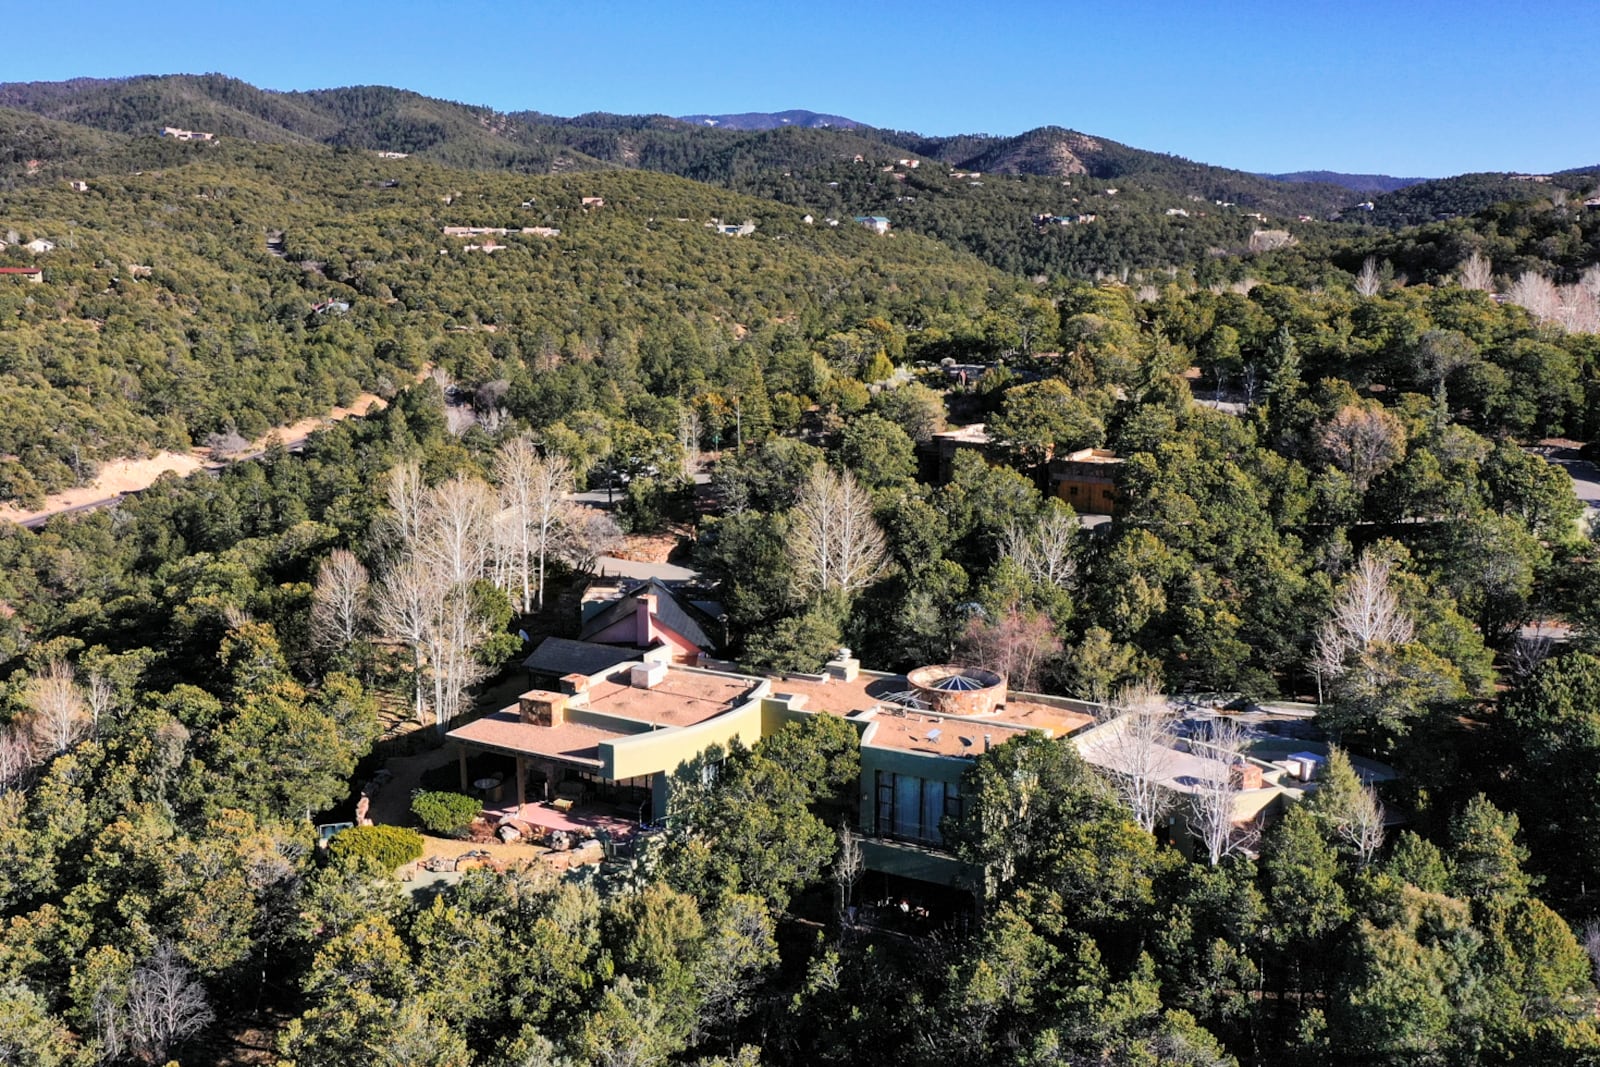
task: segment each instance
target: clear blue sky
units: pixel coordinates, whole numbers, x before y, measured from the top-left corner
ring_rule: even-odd
[[[620,2],[562,3],[395,0],[128,3],[124,0],[0,0],[0,81],[219,71],[274,90],[380,83],[505,110],[709,113],[810,108],[882,126],[934,133],[1014,133],[1045,124],[1062,125],[1141,147],[1252,171],[1325,169],[1430,176],[1474,170],[1549,170],[1600,163],[1600,2],[1525,0],[1143,2],[1139,0],[843,3]]]

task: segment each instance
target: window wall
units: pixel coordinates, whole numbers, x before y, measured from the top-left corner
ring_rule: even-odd
[[[962,810],[958,784],[880,770],[876,773],[876,798],[875,825],[878,836],[938,846],[943,843],[939,825],[946,815],[959,818]]]

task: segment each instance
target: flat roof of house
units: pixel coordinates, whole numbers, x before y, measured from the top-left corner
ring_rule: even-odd
[[[1067,454],[1059,458],[1062,462],[1108,464],[1121,464],[1125,461],[1113,451],[1099,448],[1085,448]]]
[[[862,742],[867,746],[953,757],[973,757],[985,751],[987,734],[990,743],[998,745],[1027,730],[1025,728],[996,721],[913,712],[898,714],[888,708],[871,713],[869,728]]]
[[[879,724],[867,744],[944,755],[974,755],[982,750],[982,734],[1004,732],[1007,736],[994,738],[997,745],[1017,731],[1040,730],[1054,737],[1070,736],[1095,722],[1092,714],[1010,693],[991,716],[967,716],[944,714],[921,708],[906,708],[897,700],[912,690],[906,676],[863,671],[850,681],[833,678],[821,682],[808,677],[774,676],[771,683],[774,695],[790,694],[804,698],[803,710],[847,716],[878,709],[870,721]],[[930,739],[927,732],[939,728],[940,737]],[[974,741],[970,746],[960,743],[963,736]]]
[[[629,736],[626,732],[609,730],[586,724],[568,723],[552,727],[521,722],[518,706],[514,705],[485,716],[449,732],[450,739],[488,748],[519,754],[541,756],[566,762],[601,767],[598,748],[601,742]]]
[[[975,423],[932,434],[932,439],[966,443],[985,444],[991,443],[992,439],[983,423]]]
[[[662,681],[650,689],[631,687],[629,671],[618,671],[607,678],[590,682],[587,705],[578,705],[578,710],[588,710],[655,726],[684,726],[696,724],[737,706],[761,681],[751,677],[669,667]]]

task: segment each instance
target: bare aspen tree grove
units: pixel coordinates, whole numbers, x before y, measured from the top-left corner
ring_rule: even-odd
[[[381,632],[390,640],[404,644],[412,653],[412,684],[415,714],[420,722],[425,720],[425,671],[427,648],[434,618],[444,595],[444,587],[429,567],[415,559],[406,559],[391,568],[380,583],[375,601],[377,621]]]

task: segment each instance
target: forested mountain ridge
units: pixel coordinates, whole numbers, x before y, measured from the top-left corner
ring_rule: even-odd
[[[823,220],[870,214],[889,218],[894,229],[929,235],[1014,274],[1094,276],[1195,265],[1215,256],[1248,252],[1257,230],[1301,238],[1317,233],[1320,219],[1393,226],[1471,214],[1499,201],[1541,193],[1546,186],[1502,176],[1469,176],[1424,183],[1376,197],[1373,211],[1351,210],[1364,193],[1332,183],[1281,181],[1142,150],[1060,127],[1045,127],[1013,137],[974,135],[938,137],[858,126],[805,128],[801,123],[756,130],[704,126],[662,115],[587,114],[566,118],[529,111],[506,114],[377,85],[276,94],[218,74],[0,85],[0,107],[22,108],[0,122],[15,131],[9,156],[0,156],[0,183],[79,178],[83,169],[148,169],[186,158],[150,135],[167,123],[248,140],[347,150],[402,152],[469,169],[537,174],[631,168],[670,173],[784,203]],[[1573,173],[1551,181],[1578,192],[1588,179]],[[1039,221],[1083,218],[1083,226]],[[24,110],[44,118],[24,125]]]
[[[1391,192],[1430,180],[1422,177],[1398,177],[1382,174],[1354,174],[1324,170],[1311,170],[1287,173],[1259,175],[1270,180],[1289,182],[1312,182],[1336,185],[1358,192],[1379,193]]]
[[[764,133],[796,131],[806,123],[711,127],[665,116],[586,115],[565,119],[530,111],[507,114],[376,86],[282,93],[265,91],[221,75],[173,75],[125,79],[0,85],[0,104],[120,133],[156,132],[165,124],[260,140],[299,141],[428,154],[450,164],[531,171],[596,165],[595,160],[697,176],[714,173],[717,160]],[[1078,173],[1107,178],[1158,177],[1170,191],[1183,187],[1213,199],[1247,199],[1291,213],[1326,214],[1353,200],[1345,189],[1312,190],[1146,151],[1050,126],[1014,137],[967,136],[930,137],[841,123],[815,129],[839,135],[831,156],[889,161],[908,152],[967,170],[1057,176]],[[811,165],[818,141],[777,141],[753,152],[778,172]],[[783,147],[797,147],[799,155],[785,157]]]

